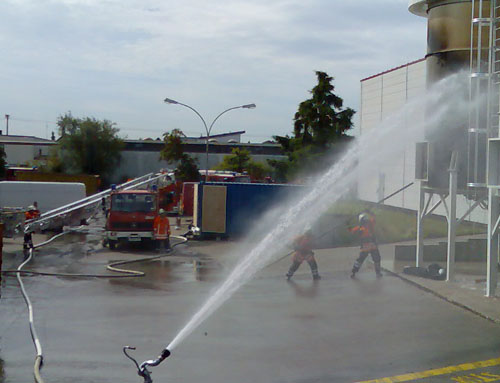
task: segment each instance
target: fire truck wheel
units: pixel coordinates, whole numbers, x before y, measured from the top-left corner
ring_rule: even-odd
[[[113,240],[108,240],[108,245],[110,250],[114,250],[116,247],[117,241]]]

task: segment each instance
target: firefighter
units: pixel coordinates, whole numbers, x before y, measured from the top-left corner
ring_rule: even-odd
[[[37,217],[40,216],[40,212],[38,208],[38,202],[36,201],[33,202],[33,206],[35,209],[35,211],[37,215]]]
[[[32,204],[34,205],[30,205],[25,213],[25,216],[26,220],[36,219],[37,218],[40,216],[40,212],[38,209],[38,204],[36,201]]]
[[[322,279],[318,273],[318,267],[312,250],[313,240],[312,232],[309,228],[304,234],[299,236],[294,239],[293,244],[294,252],[292,258],[293,262],[288,271],[286,275],[288,281],[303,262],[303,261],[307,261],[310,267],[312,274],[314,280]]]
[[[33,249],[32,232],[32,231],[29,227],[28,230],[24,233],[23,249],[25,255],[27,255],[29,251],[29,249]],[[25,222],[38,218],[40,214],[37,208],[33,205],[30,205],[25,213]]]
[[[359,225],[349,229],[350,232],[359,234],[360,240],[360,253],[354,264],[352,269],[351,278],[354,278],[356,273],[358,272],[368,255],[371,255],[373,261],[375,266],[375,271],[378,278],[382,277],[380,262],[381,262],[381,258],[375,236],[375,216],[369,211],[362,213],[358,216]]]
[[[168,218],[164,209],[159,209],[159,214],[155,217],[153,225],[154,230],[153,235],[154,233],[154,238],[156,242],[158,251],[164,250],[170,248],[169,238],[170,234],[170,226]]]

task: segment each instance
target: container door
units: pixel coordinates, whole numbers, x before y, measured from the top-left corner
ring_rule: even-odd
[[[203,185],[202,208],[202,222],[201,231],[208,233],[217,233],[224,234],[226,231],[226,208],[227,186]]]

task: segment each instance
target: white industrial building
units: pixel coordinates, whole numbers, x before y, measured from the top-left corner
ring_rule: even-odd
[[[32,136],[0,135],[0,146],[2,146],[5,152],[7,164],[15,166],[33,166],[38,161],[45,161],[49,155],[50,149],[57,142]]]
[[[360,135],[366,134],[370,129],[382,128],[384,119],[401,110],[406,103],[416,98],[424,95],[426,87],[426,59],[421,59],[416,61],[387,70],[361,80],[360,127]],[[415,181],[415,142],[407,143],[404,153],[401,157],[380,169],[369,178],[365,176],[358,180],[358,194],[360,199],[377,202]],[[416,183],[383,202],[388,205],[414,210],[418,210],[419,198],[418,184]],[[468,211],[472,203],[460,194],[457,203],[457,216],[460,217]],[[487,223],[487,210],[477,208],[466,219],[483,223]],[[445,216],[446,211],[444,206],[439,206],[433,213]],[[436,195],[432,197],[430,204],[431,206],[438,202],[440,197]],[[363,166],[362,157],[359,166]],[[424,135],[422,131],[422,141],[424,141]],[[424,111],[421,115],[424,120]],[[402,125],[400,129],[406,129]]]

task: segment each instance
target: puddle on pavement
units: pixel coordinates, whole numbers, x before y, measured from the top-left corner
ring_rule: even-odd
[[[317,296],[319,289],[319,281],[312,281],[305,283],[298,283],[293,280],[287,282],[289,286],[292,287],[294,292],[297,297],[306,298],[313,298]]]

